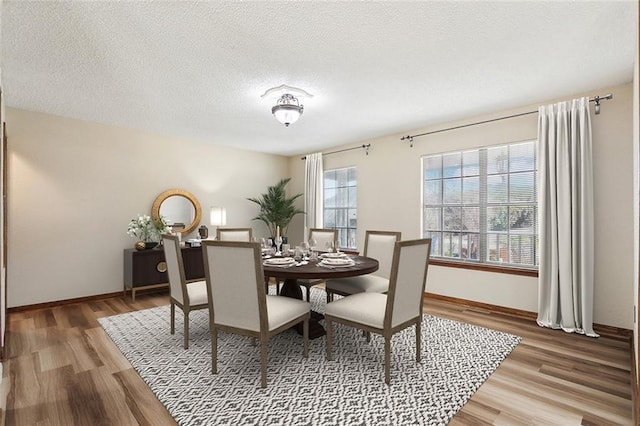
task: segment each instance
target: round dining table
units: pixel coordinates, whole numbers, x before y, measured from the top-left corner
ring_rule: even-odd
[[[309,260],[305,265],[299,262],[292,266],[284,267],[263,263],[264,276],[267,281],[272,277],[279,281],[284,281],[279,295],[303,300],[303,295],[302,290],[297,281],[298,279],[323,280],[356,276],[368,274],[377,271],[379,266],[377,259],[362,256],[348,255],[355,263],[350,266],[324,266],[319,263],[323,259]],[[313,339],[321,336],[325,334],[325,328],[317,322],[325,317],[318,312],[312,311],[309,326],[309,338]],[[302,330],[301,324],[296,328],[300,334]]]

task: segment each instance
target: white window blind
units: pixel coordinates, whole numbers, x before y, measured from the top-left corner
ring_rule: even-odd
[[[324,214],[323,219],[325,228],[338,229],[338,243],[340,248],[344,248],[355,249],[357,241],[357,171],[355,167],[349,167],[340,169],[328,170],[324,172]]]
[[[422,158],[423,176],[423,220],[422,229],[424,237],[432,238],[432,256],[479,263],[502,264],[513,266],[534,268],[538,266],[537,201],[537,179],[536,140],[464,151],[452,152],[426,156]]]

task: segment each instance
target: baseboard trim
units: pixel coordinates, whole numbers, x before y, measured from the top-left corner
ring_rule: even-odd
[[[9,313],[21,312],[38,309],[45,309],[76,303],[88,302],[121,296],[123,295],[122,291],[117,292],[104,294],[82,297],[42,303],[8,308]]]
[[[537,317],[537,313],[523,310],[495,305],[437,294],[426,292],[424,297],[428,299],[437,300],[459,305],[477,308],[529,320],[536,321]],[[600,324],[593,324],[594,331],[604,337],[631,342],[633,335],[633,331],[628,329]]]
[[[425,298],[447,302],[454,304],[484,309],[494,312],[535,321],[538,315],[534,312],[511,308],[458,298],[426,292],[424,295]],[[50,308],[69,304],[87,302],[121,296],[123,292],[115,292],[104,294],[42,303],[8,308],[8,313],[29,311],[29,310]],[[599,324],[594,324],[594,331],[602,336],[622,340],[628,341],[632,344],[633,331],[628,329]]]

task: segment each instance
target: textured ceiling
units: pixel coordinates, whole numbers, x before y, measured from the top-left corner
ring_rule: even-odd
[[[637,7],[636,1],[566,2],[278,2],[182,2],[58,2],[2,1],[2,81],[8,106],[282,155],[303,154],[371,138],[602,88],[632,81],[636,43]],[[269,114],[273,102],[260,98],[266,89],[284,84],[300,87],[315,96],[304,100],[305,112],[299,121],[286,129]]]

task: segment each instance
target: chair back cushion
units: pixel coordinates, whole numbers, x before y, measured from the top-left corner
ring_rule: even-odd
[[[177,236],[167,235],[162,235],[163,246],[170,288],[170,296],[184,306],[185,302],[185,290],[182,285],[185,281],[182,256],[178,238]]]
[[[316,251],[327,251],[327,242],[334,242],[334,248],[338,249],[337,237],[338,231],[334,229],[329,229],[311,228],[309,234],[309,240],[313,239],[316,240]]]
[[[431,247],[431,239],[414,240],[397,242],[394,251],[394,258],[389,285],[385,323],[390,320],[392,328],[414,318],[422,315],[423,296],[425,288],[428,264]]]
[[[252,238],[252,228],[219,228],[217,231],[217,239],[220,241],[232,241],[251,242]]]
[[[373,274],[380,277],[388,279],[390,278],[394,250],[396,241],[399,241],[401,234],[398,232],[366,231],[364,255],[378,260],[379,264],[379,269]]]
[[[205,273],[208,291],[210,314],[216,324],[254,331],[261,331],[261,315],[264,315],[264,324],[267,320],[266,311],[266,298],[259,243],[244,242],[214,241],[205,240],[203,244],[203,253],[205,265]]]

